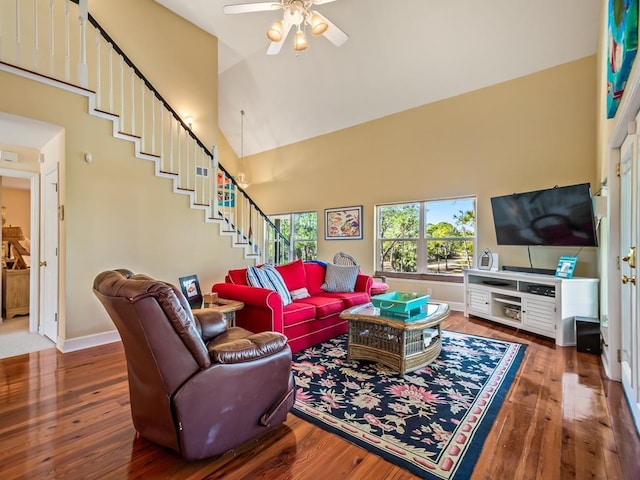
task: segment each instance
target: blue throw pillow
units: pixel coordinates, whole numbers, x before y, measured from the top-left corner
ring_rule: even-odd
[[[269,289],[277,292],[280,296],[282,300],[283,306],[285,306],[292,303],[292,299],[281,275],[272,265],[265,265],[261,267],[247,267],[247,283],[251,286]]]

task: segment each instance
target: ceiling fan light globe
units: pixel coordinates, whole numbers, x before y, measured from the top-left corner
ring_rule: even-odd
[[[317,36],[321,35],[327,30],[328,26],[318,14],[314,14],[311,18],[310,22],[312,35]]]
[[[275,42],[279,42],[282,38],[283,25],[279,20],[275,20],[267,32],[267,36],[271,41]]]
[[[302,51],[307,49],[308,48],[308,44],[306,38],[306,37],[303,31],[298,31],[295,36],[294,43],[294,50],[297,51]]]

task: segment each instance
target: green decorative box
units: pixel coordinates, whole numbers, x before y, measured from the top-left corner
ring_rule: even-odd
[[[425,295],[417,293],[391,292],[371,297],[371,301],[374,306],[380,308],[381,313],[386,312],[409,316],[414,313],[418,309],[429,301],[430,295]]]

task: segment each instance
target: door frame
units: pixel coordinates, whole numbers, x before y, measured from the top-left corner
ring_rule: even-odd
[[[40,283],[40,296],[39,300],[41,308],[39,327],[39,333],[49,338],[57,344],[60,337],[60,317],[59,313],[60,291],[60,285],[59,281],[60,275],[60,236],[59,211],[60,203],[59,199],[60,183],[60,167],[58,162],[53,162],[41,170],[40,189],[42,200],[41,210],[40,233],[40,238],[43,242],[40,253],[43,257],[43,263],[50,262],[49,266],[39,265]],[[45,189],[48,176],[54,172],[56,179],[56,203],[48,204],[43,203],[48,199]],[[51,300],[55,303],[53,310],[51,304],[46,301],[48,287],[47,283],[52,277],[46,270],[56,267],[52,283],[56,295]],[[46,220],[54,219],[57,223],[54,240],[49,238]],[[52,320],[55,324],[55,338],[51,338],[47,333],[47,327]],[[56,252],[52,259],[47,257],[49,252],[46,247],[55,245]],[[51,314],[55,317],[53,321]]]
[[[30,181],[30,252],[31,263],[30,274],[29,332],[36,332],[41,333],[39,290],[39,270],[38,266],[40,261],[40,227],[39,223],[40,213],[40,173],[28,171],[0,168],[0,176],[6,177],[25,178]]]
[[[638,356],[637,331],[638,326],[637,315],[637,285],[629,284],[620,288],[620,343],[621,379],[626,396],[627,395],[634,418],[639,418],[635,407],[637,403],[638,389],[637,374],[638,364],[637,360]],[[620,243],[619,250],[623,256],[630,247],[637,244],[637,225],[638,221],[637,194],[637,170],[638,154],[637,147],[638,141],[637,134],[630,131],[621,148],[620,165],[618,182],[620,190]],[[636,277],[635,270],[627,263],[621,260],[619,264],[620,268],[616,281],[621,281],[622,275]],[[625,358],[625,345],[626,341],[628,346],[628,358]]]

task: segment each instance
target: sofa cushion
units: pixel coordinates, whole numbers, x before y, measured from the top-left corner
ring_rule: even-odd
[[[327,264],[324,284],[322,284],[322,289],[328,292],[354,292],[355,284],[360,268],[359,266],[345,266],[341,265]]]
[[[247,280],[247,271],[246,267],[241,269],[235,269],[229,270],[227,276],[229,280],[229,283],[237,284],[242,285],[248,285]]]
[[[336,298],[342,300],[344,304],[344,309],[359,305],[365,304],[370,302],[370,296],[365,292],[348,292],[332,293],[326,292],[320,295],[322,296],[332,298]]]
[[[283,306],[289,305],[292,301],[291,296],[279,272],[272,265],[265,265],[261,267],[248,267],[246,273],[247,281],[250,286],[258,287],[276,291],[280,296],[282,300]]]
[[[324,281],[326,269],[326,264],[322,264],[319,262],[312,261],[310,262],[305,262],[304,266],[306,274],[307,286],[310,295],[314,295],[320,293],[325,293],[321,288],[321,286]]]
[[[304,303],[316,306],[316,319],[322,319],[341,312],[346,308],[341,298],[334,298],[326,296],[313,296],[303,300]]]
[[[289,291],[307,287],[307,282],[305,270],[302,260],[298,260],[285,264],[275,266],[276,270],[280,273]]]
[[[316,316],[316,310],[315,306],[301,301],[295,301],[283,308],[283,324],[286,326],[294,325],[306,321],[314,320]]]

